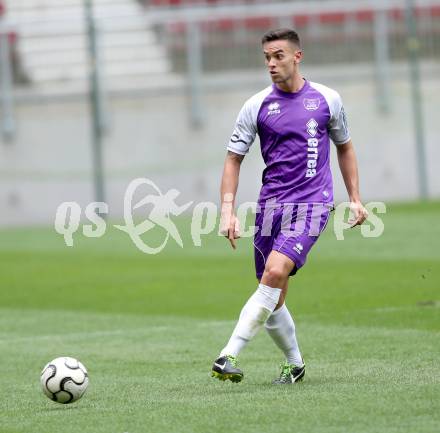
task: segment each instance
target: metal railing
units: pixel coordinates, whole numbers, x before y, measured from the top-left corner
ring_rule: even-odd
[[[0,17],[0,84],[1,130],[2,137],[6,141],[12,140],[15,132],[15,123],[13,107],[14,106],[13,93],[13,77],[11,57],[11,50],[9,37],[10,33],[9,29],[4,22],[4,18]]]

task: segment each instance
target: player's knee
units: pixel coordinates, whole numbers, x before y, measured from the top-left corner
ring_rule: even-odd
[[[283,281],[284,281],[287,276],[285,271],[282,267],[278,266],[270,265],[266,267],[264,273],[263,278],[266,282],[265,284],[269,285],[271,287],[279,287]]]

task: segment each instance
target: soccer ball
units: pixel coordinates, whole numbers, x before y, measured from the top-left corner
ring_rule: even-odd
[[[48,363],[44,368],[41,374],[41,384],[44,394],[54,401],[59,403],[66,404],[74,402],[80,399],[86,391],[89,382],[87,370],[82,363],[75,359],[70,357],[59,357]]]

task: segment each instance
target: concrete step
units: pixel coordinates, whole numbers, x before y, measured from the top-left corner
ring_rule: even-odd
[[[177,92],[185,86],[185,80],[180,74],[164,74],[159,72],[154,73],[131,76],[128,80],[126,76],[115,76],[107,77],[103,83],[104,92],[110,91],[114,93],[122,92],[137,95],[143,91],[147,91],[151,93],[163,93],[165,90],[173,93]],[[18,99],[23,100],[27,100],[35,97],[38,101],[41,97],[58,98],[63,98],[67,96],[76,96],[80,94],[85,94],[89,89],[89,83],[88,76],[74,80],[64,81],[41,81],[29,88],[23,89],[17,89],[16,94]]]
[[[29,9],[12,11],[8,10],[9,17],[21,21],[40,21],[73,20],[84,17],[84,7],[81,5],[62,8],[55,8]],[[122,4],[110,5],[101,7],[97,6],[94,9],[94,16],[98,19],[115,18],[127,16],[131,16],[135,17],[142,13],[142,9],[135,4],[128,3],[126,4]]]
[[[88,51],[84,49],[80,50],[64,50],[55,52],[39,53],[29,53],[26,57],[24,63],[25,67],[32,69],[34,68],[43,67],[57,68],[59,66],[73,65],[87,62]],[[161,47],[155,46],[137,46],[135,47],[109,47],[101,49],[102,60],[106,63],[129,61],[152,61],[154,62],[160,59],[165,59],[166,56]]]
[[[44,36],[38,36],[21,39],[20,49],[24,56],[32,53],[51,52],[55,52],[67,50],[85,50],[87,46],[85,34],[78,34],[76,35],[67,35],[57,36],[56,38]],[[100,43],[103,48],[110,47],[134,47],[132,46],[148,47],[156,43],[156,36],[151,32],[141,31],[137,30],[132,32],[115,32],[102,34],[100,38]]]
[[[57,9],[61,9],[65,8],[82,6],[84,4],[84,0],[6,0],[8,12],[9,11],[13,12],[30,10]],[[127,4],[127,0],[93,0],[94,6],[97,7],[104,7],[114,5]]]
[[[89,65],[84,8],[84,0],[12,0],[8,12],[8,19],[16,28],[20,36],[19,46],[24,66],[35,86],[42,84],[46,86],[85,81],[89,75]],[[147,14],[137,0],[94,0],[94,14],[96,18],[102,62],[102,77],[112,83],[114,79],[131,81],[135,78],[148,80],[149,76],[167,75],[172,70],[165,47],[158,42]]]
[[[13,26],[22,38],[45,36],[51,36],[56,37],[66,35],[78,35],[84,33],[86,30],[84,18],[75,20],[71,19],[65,20],[58,20],[51,22],[34,21],[25,23],[11,20]],[[146,17],[141,16],[135,17],[122,17],[118,19],[114,19],[97,22],[97,28],[104,32],[124,32],[148,30],[152,27]]]
[[[20,33],[26,36],[30,36],[34,33],[39,35],[47,32],[48,34],[59,33],[80,32],[84,30],[85,13],[82,1],[62,7],[50,6],[50,0],[47,7],[46,5],[47,0],[40,0],[41,7],[22,9],[8,9],[8,22],[17,28]],[[143,8],[134,0],[119,0],[118,3],[96,3],[94,10],[94,15],[97,21],[97,24],[108,29],[122,28],[127,29],[139,29],[151,26],[151,23]]]
[[[162,74],[168,70],[169,64],[165,59],[158,59],[153,62],[147,61],[141,61],[121,62],[104,65],[102,70],[104,81],[106,77],[116,77],[114,76],[126,77],[129,81],[131,76],[148,76],[151,74]],[[53,81],[68,81],[72,80],[85,79],[89,73],[89,67],[85,64],[77,64],[73,65],[60,66],[56,68],[36,67],[29,71],[32,80],[36,82]]]

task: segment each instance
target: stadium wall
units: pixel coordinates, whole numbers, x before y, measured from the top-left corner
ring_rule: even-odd
[[[124,192],[129,182],[136,177],[147,177],[154,181],[163,192],[176,187],[181,193],[177,203],[206,200],[217,202],[219,185],[226,144],[232,130],[237,113],[245,100],[268,83],[262,72],[261,80],[246,86],[212,89],[204,93],[205,125],[200,129],[193,128],[188,121],[188,102],[184,92],[166,92],[146,95],[114,96],[108,99],[108,118],[109,128],[104,147],[106,182],[106,196],[112,218],[119,218],[122,214]],[[21,103],[17,106],[18,136],[14,143],[0,143],[0,226],[21,225],[52,224],[57,206],[63,201],[76,201],[83,206],[94,200],[93,194],[89,108],[84,100]],[[310,80],[322,82],[337,89],[343,98],[353,139],[359,159],[362,195],[365,201],[417,200],[418,194],[415,149],[409,86],[407,76],[393,79],[391,113],[383,114],[377,111],[373,78],[344,81],[335,78],[325,79],[323,72],[304,70]],[[440,88],[436,75],[426,75],[422,85],[429,189],[431,198],[440,198],[440,172],[436,169],[440,159],[438,109]],[[257,141],[244,162],[239,193],[239,202],[256,200],[263,167]],[[345,201],[346,195],[333,151],[333,168],[337,201]]]

